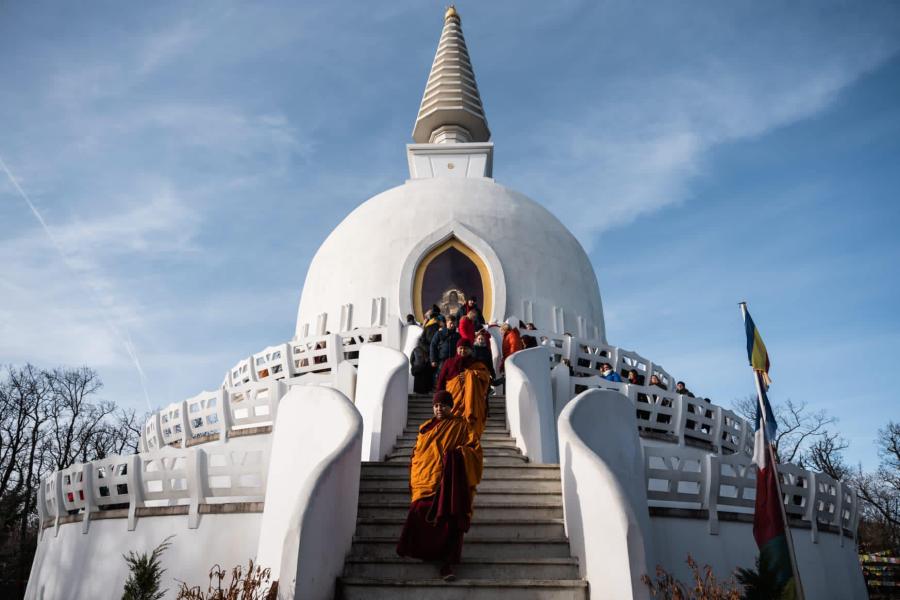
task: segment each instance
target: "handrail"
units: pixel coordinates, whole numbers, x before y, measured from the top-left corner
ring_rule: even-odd
[[[717,455],[699,449],[676,446],[643,445],[648,503],[650,507],[700,509],[708,512],[710,535],[719,534],[719,513],[753,514],[757,471],[749,457],[741,454]],[[786,514],[791,518],[810,523],[812,541],[816,544],[821,526],[831,526],[840,532],[847,531],[854,538],[859,523],[858,496],[852,488],[823,474],[810,471],[796,465],[787,463],[776,466],[782,481]]]
[[[44,523],[55,524],[55,536],[62,518],[72,514],[82,515],[83,531],[87,533],[92,515],[105,509],[128,508],[128,531],[135,530],[138,507],[188,505],[188,527],[193,529],[199,526],[199,505],[235,502],[261,502],[265,498],[270,442],[269,438],[243,438],[240,443],[208,444],[202,447],[182,448],[165,447],[127,456],[111,456],[55,471],[41,482],[38,511],[42,536]]]

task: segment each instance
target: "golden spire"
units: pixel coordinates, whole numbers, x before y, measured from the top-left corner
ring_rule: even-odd
[[[416,143],[481,143],[489,141],[490,135],[471,63],[461,27],[460,17],[454,5],[450,5],[446,10],[441,34],[414,128],[413,137]]]

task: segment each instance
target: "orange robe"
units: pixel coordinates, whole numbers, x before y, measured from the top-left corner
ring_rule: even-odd
[[[458,416],[453,415],[441,420],[433,418],[421,425],[410,465],[411,503],[436,495],[443,473],[443,458],[444,454],[457,448],[461,448],[466,474],[466,479],[470,489],[470,497],[474,499],[475,488],[481,480],[483,468],[483,454],[479,439],[466,420]],[[471,516],[471,505],[469,511]]]
[[[487,411],[487,397],[491,381],[491,375],[482,362],[473,362],[458,375],[447,380],[446,389],[453,397],[454,403],[451,412],[466,419],[475,433],[476,437],[480,440],[486,425]]]
[[[504,335],[502,342],[502,356],[504,361],[511,355],[525,347],[518,329],[512,328]]]

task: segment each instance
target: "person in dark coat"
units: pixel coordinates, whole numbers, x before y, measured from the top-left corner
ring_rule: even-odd
[[[430,358],[432,367],[435,371],[435,373],[439,373],[442,365],[445,360],[456,355],[456,347],[460,337],[456,327],[457,325],[455,317],[449,316],[446,320],[446,325],[437,331],[431,340],[430,347]]]
[[[426,394],[431,393],[434,375],[433,367],[431,365],[429,353],[430,350],[423,334],[418,341],[410,356],[410,371],[414,380],[413,387],[413,391],[418,394]]]

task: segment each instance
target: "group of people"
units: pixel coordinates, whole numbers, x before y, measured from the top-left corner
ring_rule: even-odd
[[[424,394],[434,390],[432,402],[433,417],[420,426],[410,462],[411,503],[397,548],[397,555],[440,563],[440,577],[449,582],[456,578],[452,567],[460,561],[463,537],[471,524],[474,496],[483,472],[483,450],[480,442],[488,416],[488,400],[492,385],[502,384],[494,369],[490,340],[483,316],[475,298],[469,298],[455,315],[442,315],[439,307],[433,306],[426,316],[421,337],[410,359],[415,392]],[[502,360],[525,347],[517,328],[505,323],[500,329],[504,332]]]
[[[611,364],[602,361],[599,365],[602,378],[611,381],[618,382],[622,382],[626,381],[630,384],[637,385],[643,385],[644,378],[635,369],[631,369],[626,372],[626,377],[625,381],[620,374],[613,370]],[[683,381],[677,381],[674,389],[675,393],[691,397],[695,397],[693,393],[688,389]],[[656,374],[651,374],[650,378],[649,385],[665,390],[669,389],[660,379]]]
[[[423,331],[410,357],[410,369],[414,382],[413,389],[415,393],[426,394],[443,388],[442,382],[446,379],[443,369],[448,360],[456,356],[460,347],[467,348],[466,352],[483,365],[490,373],[493,386],[502,385],[503,364],[510,355],[521,349],[538,345],[534,336],[520,335],[518,327],[505,323],[500,326],[503,337],[500,373],[495,372],[493,352],[490,342],[491,334],[475,297],[469,297],[455,314],[444,315],[436,304],[426,314],[422,325]],[[415,318],[411,314],[407,318],[408,323],[415,323]],[[529,324],[532,330],[535,325]]]

